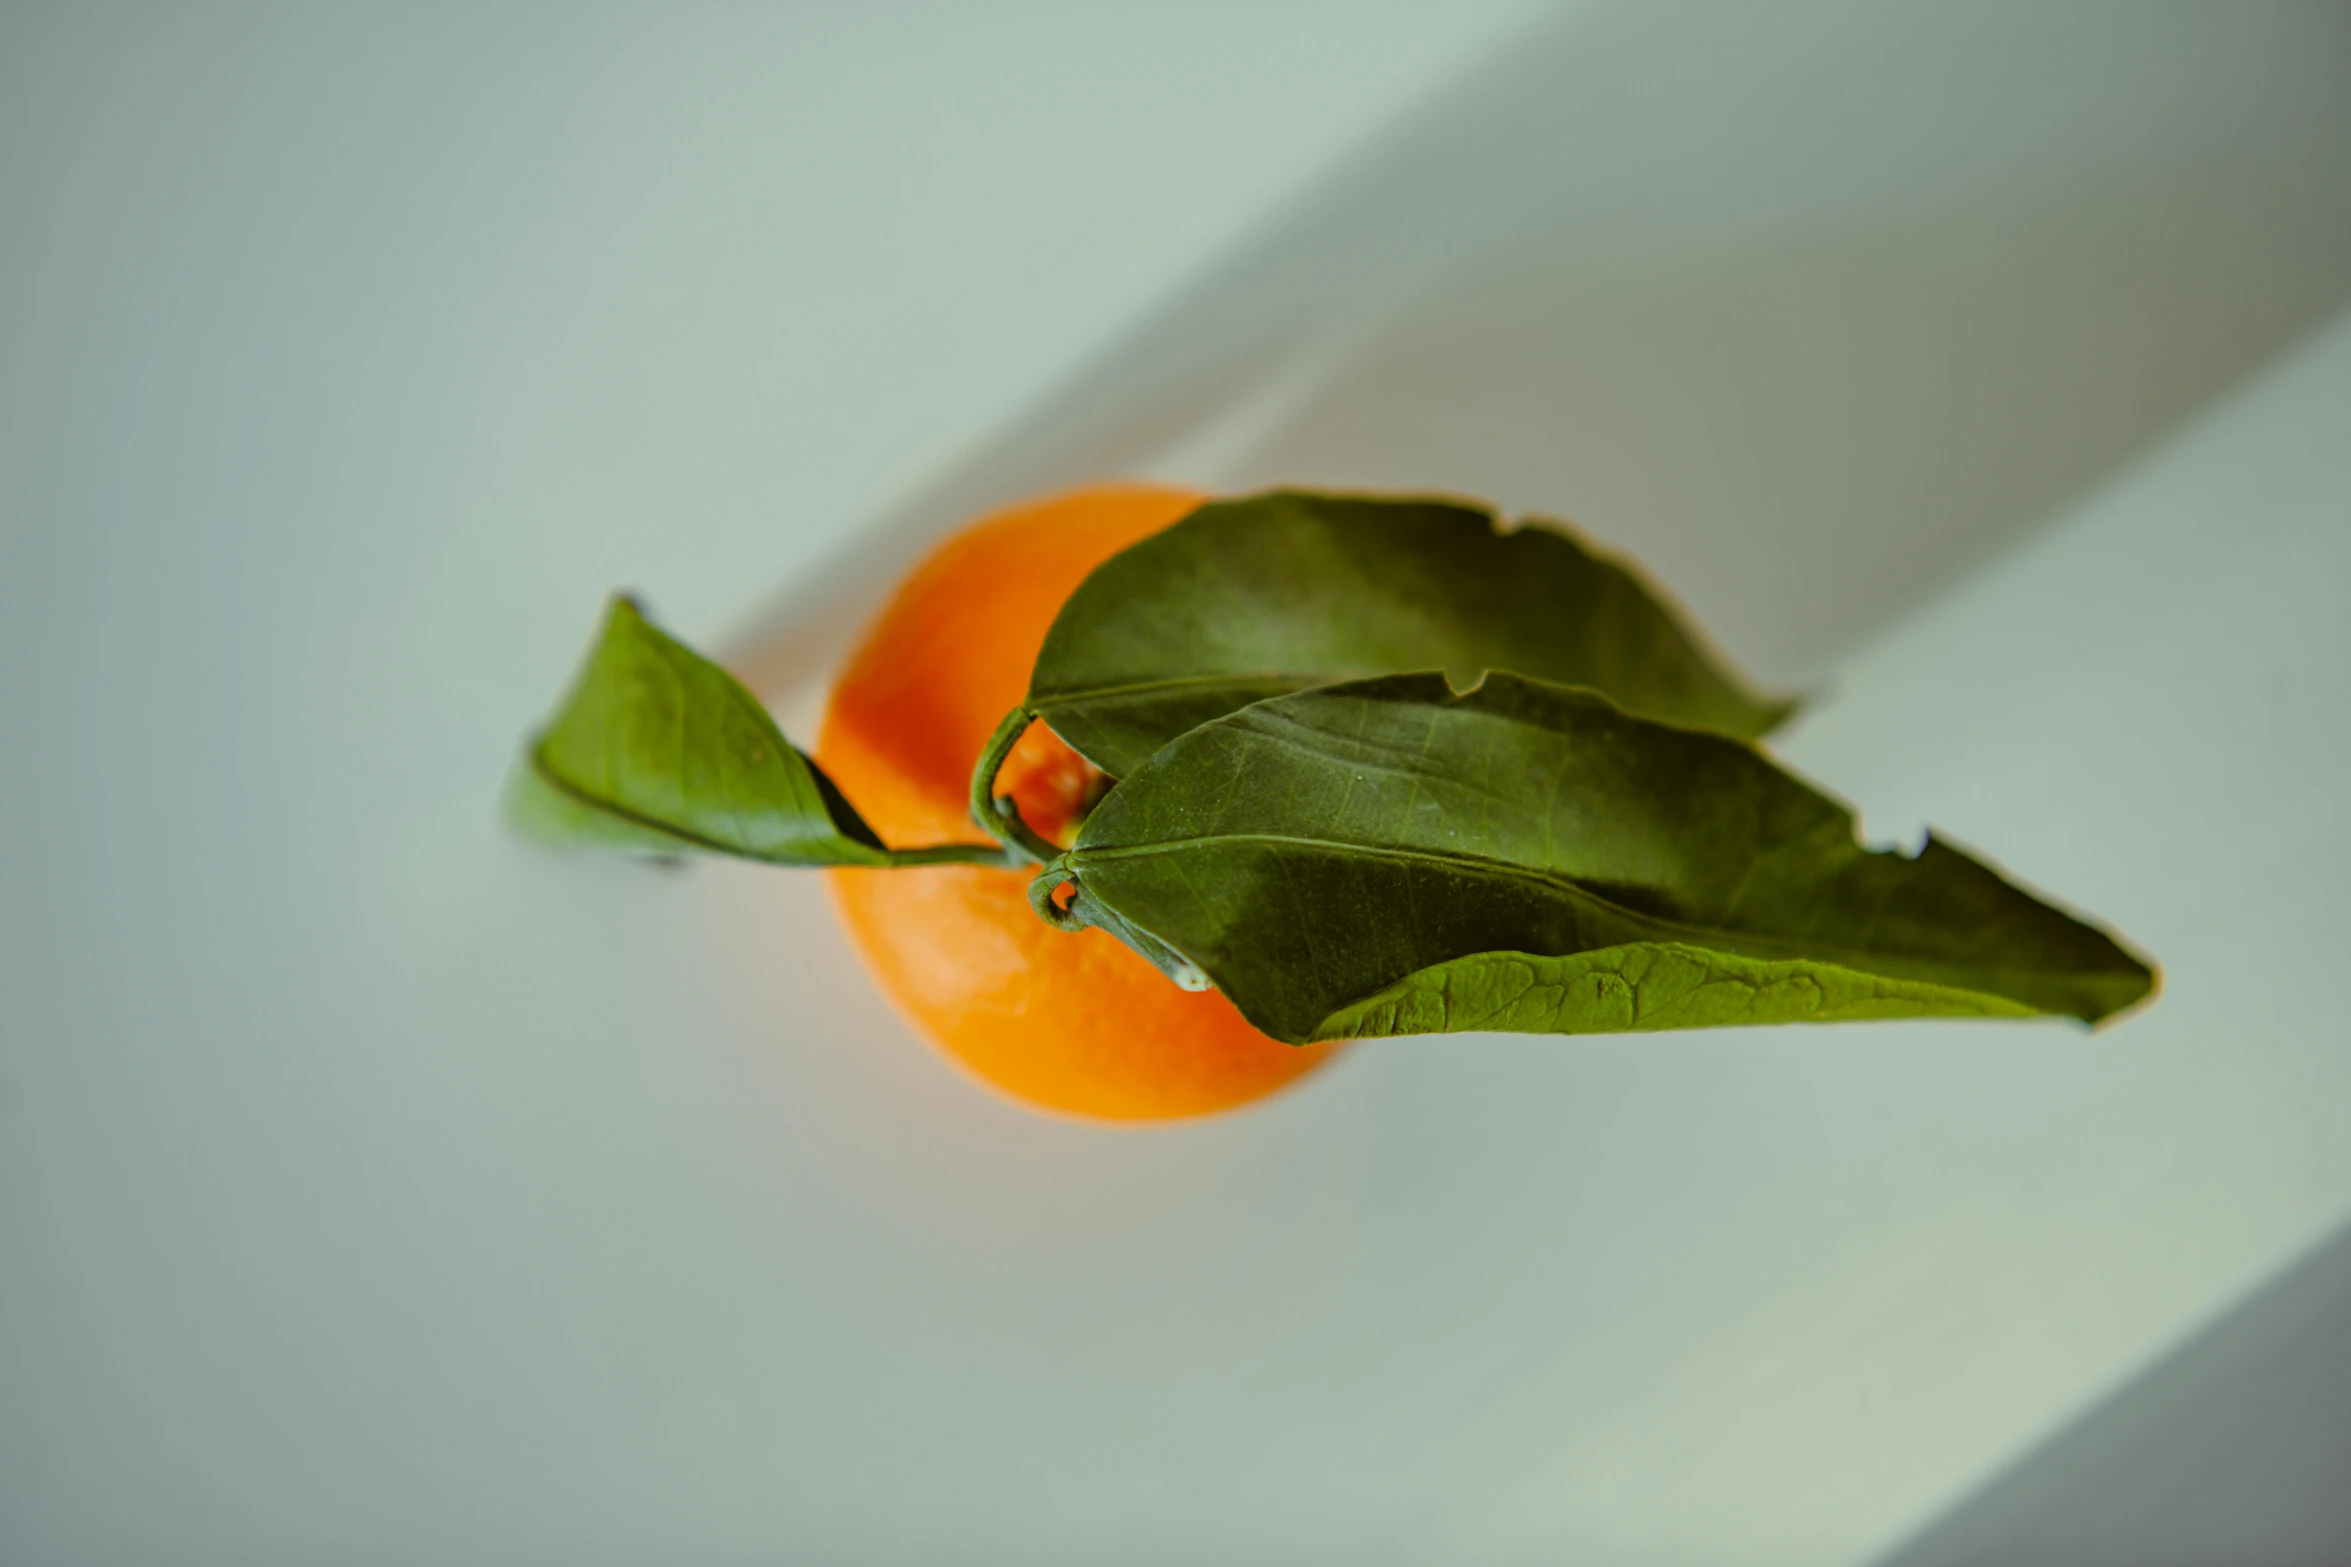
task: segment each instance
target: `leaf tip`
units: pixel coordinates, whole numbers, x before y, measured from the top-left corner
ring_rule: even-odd
[[[2143,986],[2136,995],[2119,1003],[2097,1017],[2083,1020],[2092,1032],[2103,1032],[2148,1010],[2160,998],[2164,988],[2164,972],[2161,966],[2137,953],[2117,939],[2115,944],[2125,956],[2141,968],[2144,978]]]

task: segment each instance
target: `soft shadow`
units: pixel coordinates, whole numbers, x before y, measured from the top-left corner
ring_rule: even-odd
[[[2247,1567],[2314,1567],[2351,1561],[2351,1228],[2346,1228],[2275,1282],[2006,1470],[1880,1562],[1877,1567],[2040,1567],[2142,1567],[2218,1563]]]
[[[1142,472],[1228,490],[1272,482],[1456,490],[1574,519],[1648,560],[1740,658],[1774,681],[1806,680],[1939,584],[2022,535],[2351,297],[2351,10],[2338,6],[2085,4],[1730,8],[1603,6],[1560,16],[1398,127],[1051,398],[773,604],[735,659],[763,691],[804,683],[909,562],[943,532],[987,506],[1104,476]]]

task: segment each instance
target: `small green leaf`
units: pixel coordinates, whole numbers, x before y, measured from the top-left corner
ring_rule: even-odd
[[[1600,690],[1633,712],[1750,739],[1769,731],[1793,706],[1758,694],[1710,655],[1636,569],[1549,523],[1501,532],[1491,511],[1451,501],[1275,492],[1210,504],[1098,566],[1060,610],[1035,664],[1026,706],[1072,746],[1111,775],[1124,777],[1177,735],[1262,698],[1338,680],[1439,668],[1465,686],[1489,668]]]
[[[789,743],[757,700],[729,674],[649,624],[630,598],[615,596],[596,644],[558,714],[530,746],[508,797],[508,813],[520,828],[543,841],[667,854],[714,853],[792,866],[880,865],[894,858],[814,763]]]
[[[508,821],[518,832],[544,846],[557,849],[596,848],[669,860],[704,851],[698,844],[591,804],[548,780],[527,748],[513,767],[502,804]]]
[[[2150,994],[2153,972],[2105,933],[2037,900],[1983,864],[1932,838],[1915,858],[1860,848],[1850,813],[1736,739],[1637,718],[1590,692],[1499,672],[1459,695],[1435,672],[1370,679],[1265,700],[1182,735],[1114,788],[1045,876],[1077,884],[1064,917],[1142,932],[1216,983],[1260,1030],[1289,1041],[1472,1029],[1584,1032],[1867,1017],[2065,1015],[2096,1022]]]

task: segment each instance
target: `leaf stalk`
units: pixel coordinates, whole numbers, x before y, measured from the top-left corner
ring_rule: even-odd
[[[946,843],[889,851],[889,868],[915,868],[927,866],[963,864],[1016,870],[1027,862],[999,846],[959,843]]]
[[[1004,862],[1046,864],[1062,851],[1023,820],[1012,796],[994,794],[995,779],[1008,757],[1035,717],[1025,704],[1008,713],[987,742],[972,772],[968,804],[972,821],[1005,847]]]

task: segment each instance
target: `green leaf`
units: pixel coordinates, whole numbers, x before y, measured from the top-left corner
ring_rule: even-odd
[[[1039,884],[1051,916],[1150,934],[1161,966],[1195,965],[1264,1032],[1287,1041],[1481,1029],[1581,1032],[1864,1017],[2065,1015],[2096,1022],[2150,994],[2153,972],[2107,934],[2041,902],[1950,845],[1931,838],[1915,858],[1860,848],[1851,814],[1739,740],[1635,717],[1590,692],[1499,672],[1459,695],[1435,672],[1370,679],[1262,701],[1182,735],[1114,788]]]
[[[539,769],[529,748],[525,750],[510,773],[502,808],[515,830],[546,847],[560,849],[596,848],[672,860],[702,850],[700,845],[593,805],[551,782]]]
[[[713,853],[794,866],[893,864],[894,857],[812,761],[790,744],[758,701],[729,674],[647,623],[634,601],[616,595],[595,645],[556,718],[530,745],[506,803],[516,825],[542,841],[664,854]]]
[[[1489,668],[1600,690],[1633,712],[1752,739],[1770,730],[1793,706],[1757,694],[1711,655],[1634,567],[1591,547],[1560,525],[1533,524],[1503,533],[1491,511],[1450,501],[1275,492],[1210,504],[1098,566],[1060,610],[1035,664],[1026,705],[1073,747],[1112,776],[1124,777],[1177,735],[1262,698],[1344,679],[1439,668],[1465,686]]]

